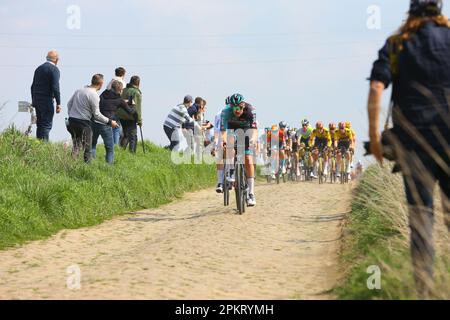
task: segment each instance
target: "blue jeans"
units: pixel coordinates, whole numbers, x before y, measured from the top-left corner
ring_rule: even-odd
[[[113,137],[113,141],[114,145],[119,145],[121,131],[121,127],[116,127],[118,128],[113,128],[112,131]]]
[[[101,136],[104,142],[106,153],[105,159],[108,164],[113,164],[114,160],[114,149],[113,132],[112,128],[108,125],[98,123],[94,122],[92,125],[93,132],[92,145],[92,157],[95,158],[96,156],[96,147],[99,135]]]
[[[36,122],[37,127],[36,134],[37,139],[48,141],[49,139],[49,134],[52,128],[53,119],[55,110],[54,109],[53,101],[37,101],[34,106],[36,111],[37,123]]]

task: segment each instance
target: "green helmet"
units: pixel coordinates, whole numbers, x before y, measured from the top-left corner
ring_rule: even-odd
[[[230,97],[230,101],[231,105],[236,106],[237,106],[243,102],[244,102],[244,97],[240,94],[236,93],[238,94],[235,94]]]

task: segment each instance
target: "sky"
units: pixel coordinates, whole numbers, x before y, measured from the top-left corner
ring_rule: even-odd
[[[18,113],[17,102],[30,99],[30,88],[35,68],[44,62],[47,51],[54,48],[60,53],[61,88],[63,113],[54,117],[54,126],[50,136],[53,141],[69,140],[71,135],[65,130],[64,119],[67,115],[66,104],[74,91],[88,84],[93,74],[104,73],[107,83],[112,78],[116,67],[123,66],[127,69],[126,81],[133,75],[140,75],[143,95],[143,137],[161,145],[168,144],[161,126],[171,107],[182,102],[184,95],[200,96],[207,100],[207,118],[212,120],[228,95],[239,92],[257,109],[257,117],[261,128],[283,120],[299,128],[301,119],[307,118],[314,124],[318,119],[326,123],[347,120],[352,122],[359,141],[357,158],[362,158],[362,141],[367,139],[367,121],[366,106],[368,90],[368,77],[373,62],[387,37],[400,26],[408,11],[409,0],[325,0],[317,1],[295,0],[131,0],[127,1],[87,0],[0,0],[0,69],[3,75],[0,79],[0,106],[5,104],[0,115],[0,131],[12,123],[25,130],[29,122],[29,114]],[[386,93],[383,105],[387,109],[390,94]],[[379,9],[379,15],[373,11],[373,6]],[[448,16],[449,7],[443,9]]]

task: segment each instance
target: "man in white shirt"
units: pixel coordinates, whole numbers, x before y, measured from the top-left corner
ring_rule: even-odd
[[[126,86],[125,77],[126,71],[123,67],[119,67],[115,69],[115,76],[109,83],[107,87],[107,90],[111,90],[112,85],[113,81],[118,81],[122,83],[124,89]]]

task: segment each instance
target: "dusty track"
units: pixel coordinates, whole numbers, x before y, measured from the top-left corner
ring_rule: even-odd
[[[260,184],[257,188],[258,207],[249,210],[242,216],[233,214],[233,207],[223,208],[221,197],[210,190],[189,194],[182,199],[164,207],[118,217],[95,227],[63,231],[48,240],[32,242],[21,247],[0,252],[0,299],[282,299],[320,299],[334,298],[327,293],[339,279],[338,260],[339,241],[343,216],[349,211],[350,199],[350,186],[308,184],[293,184],[272,185]],[[81,271],[81,290],[71,290],[67,288],[67,268],[72,265],[78,265]]]

